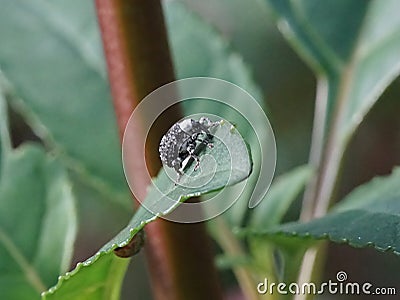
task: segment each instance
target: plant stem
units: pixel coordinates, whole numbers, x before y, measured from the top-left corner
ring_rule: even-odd
[[[316,96],[312,138],[310,153],[309,164],[316,169],[315,175],[319,174],[318,170],[321,162],[325,139],[326,123],[329,92],[329,89],[328,83],[326,77],[323,77],[318,80]],[[317,175],[315,176],[307,187],[304,195],[300,219],[303,221],[307,221],[311,220],[315,204],[315,199],[318,180]]]
[[[318,253],[318,247],[314,247],[309,249],[308,249],[304,255],[301,266],[298,279],[298,283],[300,286],[304,283],[311,283],[311,278],[313,278],[314,266],[317,259]],[[299,294],[299,295],[294,296],[293,300],[306,300],[310,295],[303,294]]]
[[[1,159],[0,161],[4,161],[7,155],[12,149],[12,143],[9,131],[8,117],[7,104],[5,94],[3,90],[1,74],[0,75],[0,147]]]
[[[331,203],[336,185],[338,180],[338,176],[343,158],[345,147],[350,137],[349,135],[342,137],[343,133],[340,130],[343,119],[351,85],[355,62],[355,59],[351,59],[348,67],[344,69],[340,75],[336,93],[333,100],[328,97],[333,97],[331,92],[326,93],[326,99],[322,100],[327,104],[330,99],[335,105],[333,115],[328,124],[329,128],[324,127],[328,136],[327,140],[320,144],[320,152],[318,165],[318,176],[314,184],[310,186],[310,193],[305,197],[310,196],[312,205],[305,207],[302,213],[305,212],[303,220],[306,221],[324,216],[327,212]],[[320,270],[317,269],[325,255],[326,247],[316,247],[315,249],[311,249],[305,254],[299,275],[299,283],[310,282]],[[296,297],[296,300],[307,299],[306,295]],[[321,124],[315,123],[314,126],[322,126]]]
[[[244,257],[245,253],[237,239],[233,235],[231,231],[227,226],[225,221],[222,217],[218,217],[214,220],[215,224],[215,229],[219,238],[219,242],[221,247],[225,253],[233,257]],[[244,266],[233,266],[233,271],[237,279],[246,300],[258,300],[260,299],[259,295],[256,290],[257,285],[251,274],[250,270]]]
[[[37,292],[40,293],[46,290],[46,286],[43,282],[36,270],[29,262],[20,250],[14,243],[7,234],[0,229],[0,242],[6,251],[20,268],[25,275],[27,283]]]
[[[135,106],[150,92],[166,83],[174,81],[174,73],[169,51],[161,4],[159,0],[96,0],[97,10],[107,62],[111,90],[121,138],[125,129],[127,122]],[[172,299],[176,300],[199,299],[218,299],[222,298],[209,240],[204,223],[190,224],[178,224],[162,220],[158,220],[146,226],[147,238],[146,252],[155,299]],[[146,152],[146,161],[150,172],[153,176],[158,172],[160,165],[157,151],[160,138],[180,116],[179,108],[175,108],[168,111],[168,118],[163,118],[163,122],[149,136],[147,149],[153,149]],[[143,180],[146,166],[136,166],[134,171],[137,175],[134,182],[139,188],[139,193],[144,197],[148,183]],[[138,131],[142,131],[139,119],[134,121]],[[142,145],[137,144],[137,153],[132,153],[133,156],[140,152]]]
[[[300,221],[309,221],[316,216],[314,216],[315,209],[317,205],[317,197],[319,186],[321,182],[322,164],[325,154],[325,137],[327,130],[327,116],[328,102],[332,92],[328,89],[330,88],[327,78],[324,76],[318,79],[317,86],[312,138],[310,153],[309,164],[315,168],[315,178],[312,179],[308,185],[304,194],[303,202],[300,217]],[[319,245],[305,251],[299,272],[297,281],[300,285],[304,283],[308,283],[315,277],[314,275],[316,271],[315,267],[318,259],[320,249]],[[304,300],[310,297],[308,295],[297,295],[292,299],[297,300]]]

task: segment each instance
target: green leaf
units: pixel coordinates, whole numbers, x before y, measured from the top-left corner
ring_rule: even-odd
[[[249,226],[254,229],[266,229],[279,224],[289,207],[299,194],[309,180],[312,174],[312,169],[308,166],[301,166],[292,170],[286,174],[282,175],[273,182],[269,191],[265,197],[255,209],[251,217]]]
[[[400,8],[400,3],[395,0],[381,1],[377,0],[365,1],[356,1],[338,0],[330,1],[308,0],[267,0],[277,13],[279,27],[294,47],[310,64],[319,77],[319,95],[317,101],[317,121],[316,128],[322,129],[317,143],[321,143],[325,139],[323,135],[333,130],[334,139],[333,143],[339,150],[340,158],[349,139],[372,106],[386,88],[400,72],[400,20],[397,14]]]
[[[400,220],[400,168],[396,168],[390,176],[376,178],[369,182],[357,188],[352,192],[326,216],[307,223],[290,223],[274,229],[275,232],[279,232],[288,235],[292,235],[317,239],[326,239],[338,243],[345,243],[355,247],[362,247],[371,246],[378,250],[385,251],[390,251],[400,255],[400,230],[398,225]]]
[[[109,299],[118,299],[119,291],[123,276],[128,260],[122,260],[114,257],[113,250],[117,248],[126,246],[139,231],[147,224],[162,216],[171,212],[183,201],[191,197],[200,195],[223,188],[227,184],[234,184],[247,178],[251,171],[251,161],[246,147],[240,148],[242,138],[239,133],[226,122],[221,122],[216,129],[214,135],[222,138],[213,140],[214,147],[205,149],[200,158],[201,172],[199,176],[183,176],[177,185],[168,177],[167,173],[162,170],[154,181],[142,205],[135,214],[128,225],[122,231],[106,244],[93,256],[82,263],[78,263],[77,267],[71,272],[61,276],[57,285],[43,294],[43,299],[83,299],[87,300],[100,298]],[[211,155],[217,163],[216,168],[206,162],[207,155]],[[211,178],[206,184],[201,184],[195,188],[189,188],[184,186],[192,186],[204,182],[204,178]],[[189,175],[195,173],[193,165],[184,174]],[[233,152],[227,152],[231,144],[236,146]],[[230,154],[234,165],[230,164]],[[114,275],[119,280],[112,280]],[[157,215],[151,213],[157,211]]]
[[[3,299],[39,299],[40,292],[54,284],[58,274],[67,270],[71,261],[76,231],[76,215],[71,187],[66,172],[55,160],[48,157],[42,149],[36,146],[29,145],[21,147],[9,154],[3,163],[1,175],[0,188],[0,287]]]
[[[67,300],[71,299],[82,300],[99,299],[116,300],[120,299],[120,288],[129,260],[117,257],[117,256],[112,254],[99,256],[89,262],[79,263],[73,271],[61,276],[57,285],[46,292],[42,294],[42,299],[54,299]],[[95,267],[87,267],[88,264],[95,264]]]
[[[261,102],[263,98],[261,90],[255,83],[248,65],[246,65],[239,53],[235,52],[226,39],[208,23],[184,4],[179,1],[169,1],[164,4],[164,8],[173,59],[178,78],[197,77],[205,76],[223,79],[238,85],[250,93],[253,97]]]
[[[180,1],[166,1],[164,7],[172,54],[178,78],[197,77],[205,76],[223,79],[233,83],[244,89],[254,97],[263,108],[263,95],[259,87],[254,81],[250,68],[245,63],[239,53],[235,52],[227,40],[208,23],[188,7]],[[252,150],[252,157],[254,164],[254,171],[246,183],[247,187],[242,193],[244,182],[224,190],[223,194],[225,199],[235,198],[240,194],[238,201],[224,215],[232,225],[240,225],[248,208],[248,201],[258,178],[261,155],[257,150],[260,144],[250,124],[242,115],[252,115],[253,106],[246,106],[239,113],[233,109],[215,101],[203,99],[199,101],[182,102],[185,115],[208,112],[230,121],[236,126],[242,135],[246,137],[246,141]],[[265,126],[264,120],[255,120],[261,126]],[[244,99],[236,99],[241,102]]]
[[[22,113],[37,134],[61,154],[68,166],[82,174],[100,189],[114,192],[113,199],[119,200],[128,205],[129,194],[123,174],[118,136],[106,77],[102,60],[95,15],[92,1],[71,1],[17,0],[4,2],[0,11],[0,38],[2,42],[0,49],[0,68],[12,85],[15,95],[11,100],[14,107]]]

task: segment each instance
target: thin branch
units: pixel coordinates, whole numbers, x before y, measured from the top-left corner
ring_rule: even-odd
[[[308,211],[307,220],[324,216],[327,212],[332,201],[334,192],[338,179],[339,170],[343,160],[343,156],[347,140],[343,136],[341,129],[346,111],[346,107],[350,92],[356,63],[356,54],[354,53],[347,65],[340,75],[340,81],[338,84],[338,89],[334,101],[335,105],[332,119],[330,119],[330,125],[328,129],[328,135],[326,143],[323,147],[318,168],[318,177],[312,191],[312,211]],[[325,254],[323,249],[317,249],[307,251],[301,267],[299,281],[303,280],[306,282],[310,282],[315,273],[319,271],[317,265],[320,256]],[[306,275],[309,277],[307,281]],[[313,125],[318,127],[318,124]]]
[[[313,273],[314,265],[317,258],[318,251],[318,247],[314,247],[307,250],[303,258],[303,259],[298,279],[298,283],[300,286],[304,283],[310,283]],[[293,298],[293,300],[304,300],[308,299],[310,295],[300,293]]]
[[[246,254],[237,240],[227,226],[226,222],[221,217],[217,217],[214,221],[216,230],[219,238],[219,242],[221,247],[225,253],[233,257],[242,257]],[[233,271],[237,279],[242,291],[245,296],[246,300],[256,300],[260,299],[259,295],[256,290],[256,284],[249,270],[244,266],[234,266]]]
[[[12,143],[9,131],[8,114],[7,104],[4,93],[3,94],[1,82],[1,76],[0,78],[0,136],[1,158],[3,162],[5,157],[12,149]]]
[[[328,100],[329,94],[327,78],[325,76],[318,79],[317,86],[313,127],[311,147],[310,151],[309,164],[316,169],[318,170],[322,159],[322,155],[325,141],[326,123],[328,104]],[[315,172],[314,177],[307,186],[304,196],[303,201],[300,218],[303,221],[309,221],[312,217],[315,204],[315,199],[318,180],[317,175],[320,172]]]
[[[0,244],[2,244],[6,250],[18,266],[20,267],[24,274],[28,283],[39,293],[44,292],[47,288],[43,282],[39,275],[29,262],[23,255],[18,247],[14,243],[7,235],[7,234],[0,229]]]

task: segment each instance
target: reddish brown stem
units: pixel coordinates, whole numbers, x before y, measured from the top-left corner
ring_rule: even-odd
[[[174,81],[174,74],[169,51],[161,4],[159,0],[96,0],[96,5],[102,36],[114,105],[121,138],[131,113],[137,104],[150,92],[166,83]],[[162,220],[158,220],[146,226],[147,238],[146,252],[149,266],[154,295],[156,299],[171,299],[175,300],[200,299],[222,299],[209,241],[204,223],[200,223],[188,225],[174,223]],[[158,149],[158,143],[163,133],[167,131],[173,121],[179,119],[180,113],[178,107],[168,111],[168,116],[152,131],[148,141],[148,149]],[[157,150],[146,153],[147,166],[152,176],[156,174],[160,166]],[[143,182],[146,170],[142,167],[135,170],[137,185],[140,189],[140,194],[145,195],[148,182]],[[134,125],[140,130],[140,120]]]

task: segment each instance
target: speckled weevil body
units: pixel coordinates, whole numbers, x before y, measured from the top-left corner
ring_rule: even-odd
[[[210,128],[216,125],[216,123],[205,117],[201,117],[198,121],[190,118],[181,121],[174,124],[162,138],[159,147],[160,158],[163,164],[174,169],[178,174],[178,178],[182,175],[184,170],[190,165],[194,159],[196,162],[195,171],[199,166],[199,154],[205,146],[212,147],[212,143],[211,142],[214,136],[210,132]]]

